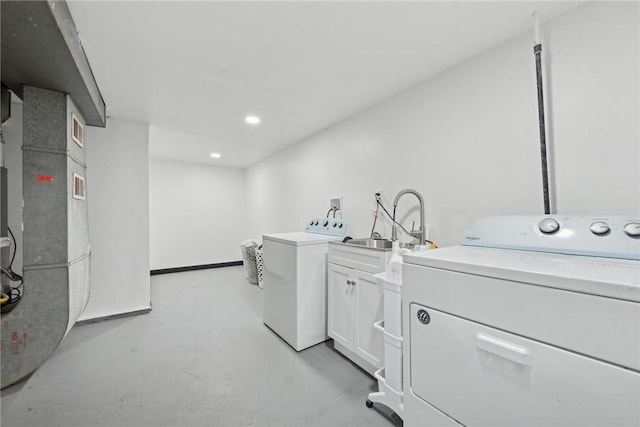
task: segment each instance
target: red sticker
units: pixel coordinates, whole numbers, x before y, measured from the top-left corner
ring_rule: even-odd
[[[38,175],[37,177],[37,181],[44,182],[50,182],[54,181],[55,177],[50,175]]]

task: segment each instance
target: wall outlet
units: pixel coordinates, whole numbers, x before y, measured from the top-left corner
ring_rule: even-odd
[[[342,199],[341,197],[339,198],[334,198],[330,199],[330,209],[338,209],[336,210],[342,209]]]

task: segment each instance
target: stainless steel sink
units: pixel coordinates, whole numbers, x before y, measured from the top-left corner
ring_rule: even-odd
[[[362,239],[351,239],[345,242],[347,244],[362,246],[371,248],[382,249],[392,249],[392,241],[385,239],[378,239],[364,238]]]
[[[392,240],[386,239],[361,238],[359,239],[351,239],[342,243],[349,245],[353,245],[358,246],[375,249],[388,250],[392,250]],[[400,243],[400,247],[411,248],[413,245],[405,243]]]

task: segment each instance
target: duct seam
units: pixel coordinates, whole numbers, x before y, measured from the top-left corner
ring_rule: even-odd
[[[68,268],[69,264],[67,263],[55,263],[57,264],[53,264],[31,265],[24,265],[23,268],[23,272],[50,269],[64,269]]]
[[[66,268],[73,265],[81,262],[90,257],[91,253],[89,252],[80,256],[70,261],[67,263],[46,264],[32,265],[27,265],[23,266],[23,271],[30,271],[48,269],[62,268]]]
[[[57,149],[46,148],[34,146],[23,146],[23,151],[32,152],[52,154],[63,155],[69,158],[81,167],[86,168],[86,163],[76,158],[69,150]]]
[[[34,152],[53,154],[66,155],[68,154],[68,150],[64,149],[49,148],[36,146],[26,146],[26,145],[22,147],[23,151]]]

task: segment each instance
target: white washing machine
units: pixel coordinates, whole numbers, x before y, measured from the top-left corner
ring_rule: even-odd
[[[403,274],[403,328],[405,332],[403,369],[405,407],[404,426],[479,425],[530,426],[640,426],[640,217],[542,216],[493,217],[477,221],[464,235],[461,246],[405,255]]]
[[[309,221],[305,228],[305,232],[270,234],[263,235],[263,322],[298,352],[328,339],[327,334],[327,264],[328,242],[341,240],[346,236],[347,222],[341,219],[331,218],[320,218]]]

